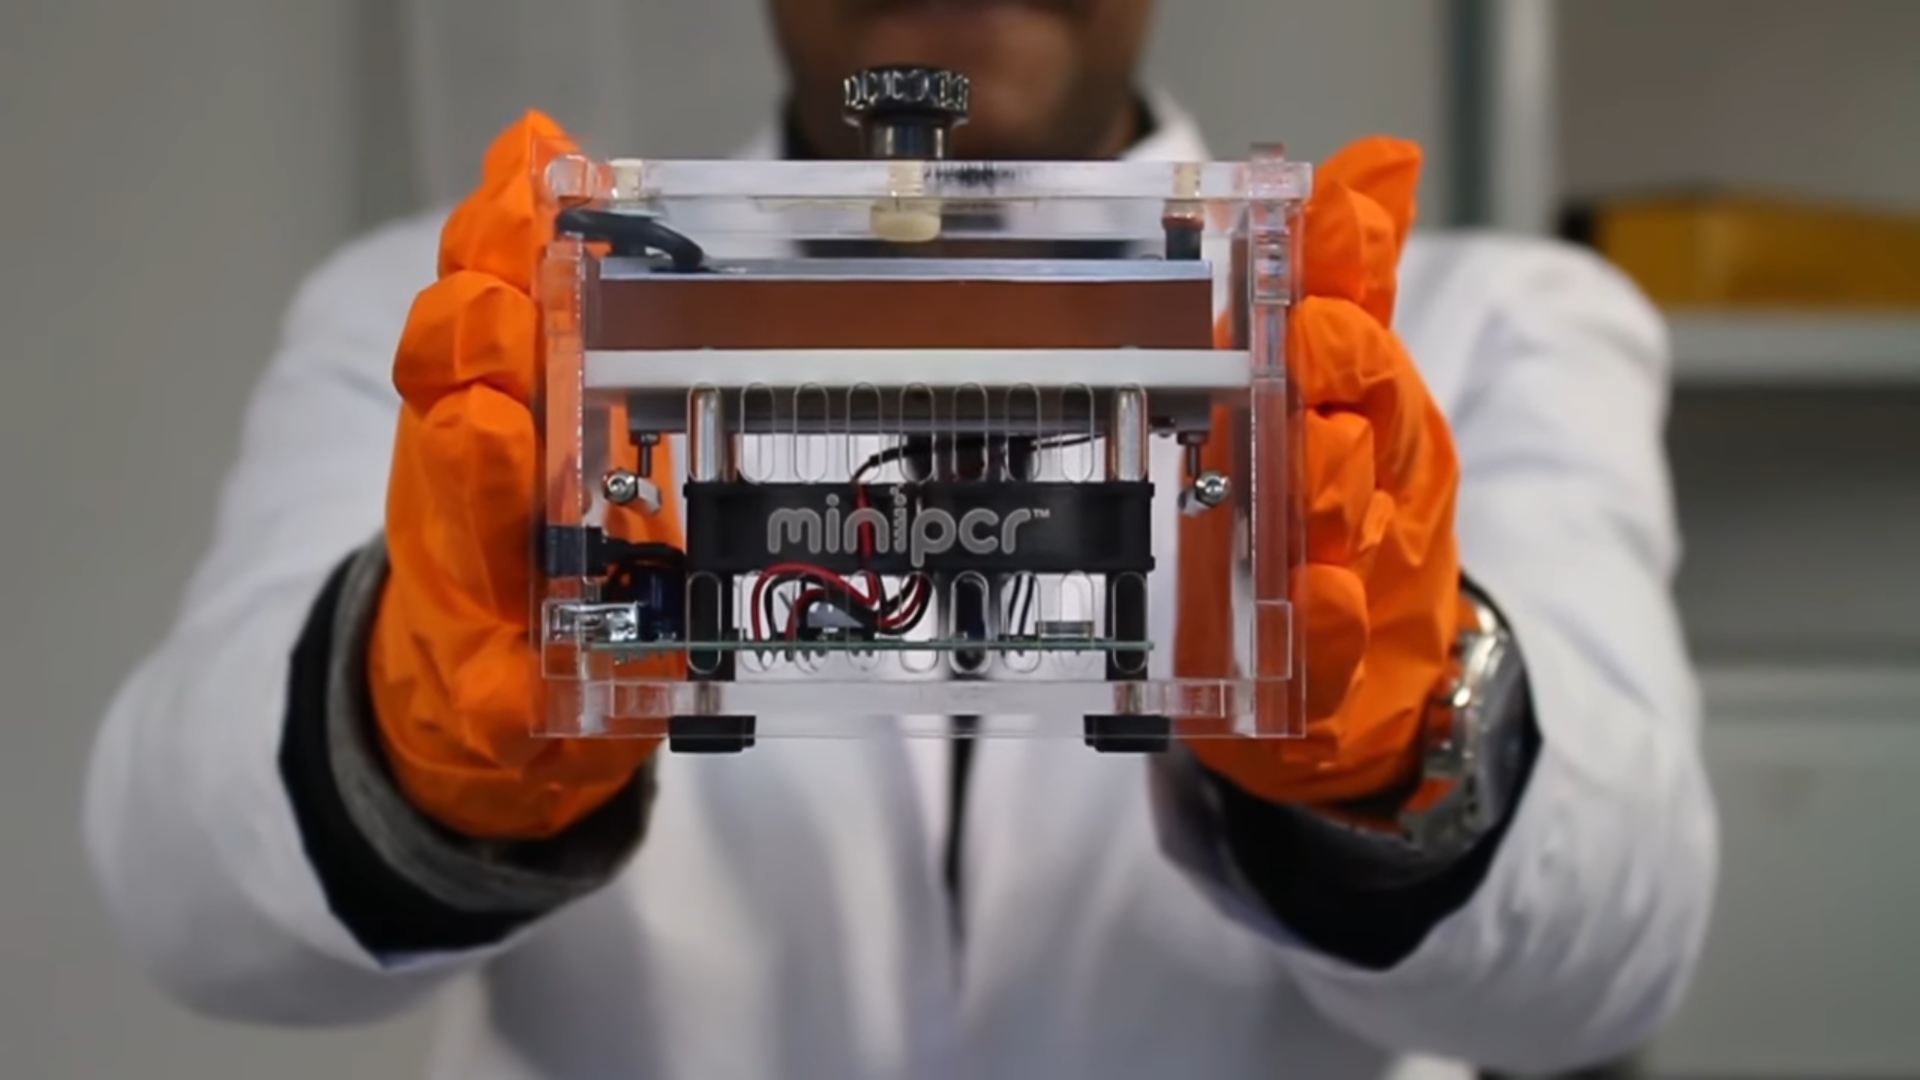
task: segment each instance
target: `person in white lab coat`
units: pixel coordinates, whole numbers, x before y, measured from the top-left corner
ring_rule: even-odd
[[[1668,352],[1660,318],[1619,275],[1589,254],[1540,240],[1463,235],[1407,238],[1382,346],[1410,410],[1431,413],[1408,445],[1435,465],[1422,499],[1450,508],[1422,551],[1459,562],[1444,601],[1499,658],[1461,680],[1469,710],[1401,695],[1386,774],[1336,798],[1248,759],[1188,746],[1149,756],[1095,754],[1076,741],[982,741],[953,769],[953,746],[894,738],[762,744],[734,757],[585,749],[577,773],[536,778],[477,735],[498,670],[395,666],[370,651],[451,648],[424,618],[378,638],[427,567],[392,535],[410,458],[410,377],[394,361],[437,346],[418,320],[447,256],[440,212],[397,223],[348,245],[304,282],[250,411],[213,540],[172,630],[115,697],[88,773],[84,834],[105,898],[130,948],[171,995],[206,1014],[267,1024],[342,1025],[381,1020],[442,999],[433,1075],[448,1078],[1288,1077],[1359,1080],[1425,1061],[1440,1070],[1553,1071],[1628,1052],[1660,1028],[1684,993],[1701,946],[1716,877],[1717,827],[1700,755],[1695,691],[1668,587],[1679,551],[1661,444]],[[1166,94],[1133,89],[1149,0],[927,5],[779,0],[772,5],[794,95],[745,158],[844,153],[838,79],[872,63],[919,62],[968,71],[975,87],[966,157],[1203,159],[1199,130]],[[1368,641],[1322,733],[1335,742],[1394,661]],[[1451,722],[1468,764],[1422,749],[1430,710]],[[1173,567],[1177,512],[1163,506],[1162,567]],[[1154,465],[1161,490],[1177,488],[1178,453]],[[1450,796],[1418,808],[1404,801],[1421,784]],[[548,827],[494,828],[520,808]]]

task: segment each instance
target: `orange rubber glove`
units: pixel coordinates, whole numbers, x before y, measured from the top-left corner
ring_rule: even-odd
[[[501,135],[487,152],[480,186],[454,210],[442,233],[437,280],[417,297],[397,351],[393,380],[403,400],[390,476],[385,537],[392,570],[371,633],[368,663],[371,697],[385,748],[400,787],[419,809],[458,832],[492,838],[548,837],[585,816],[622,788],[658,745],[658,739],[559,740],[534,734],[543,706],[538,657],[530,645],[531,565],[540,460],[530,402],[539,374],[539,313],[529,287],[550,226],[539,213],[532,178],[536,158],[566,144],[566,135],[545,116],[532,112]],[[680,545],[677,511],[670,498],[657,516],[628,515],[620,530],[627,538]],[[652,480],[670,497],[672,461],[664,444],[654,452]]]
[[[1448,426],[1391,324],[1400,256],[1412,222],[1421,161],[1416,145],[1377,137],[1350,146],[1321,166],[1304,216],[1302,297],[1289,322],[1290,368],[1304,407],[1307,558],[1295,585],[1304,609],[1308,731],[1305,740],[1194,738],[1188,743],[1203,762],[1255,796],[1276,802],[1331,804],[1383,793],[1411,778],[1418,760],[1423,719],[1449,668],[1453,644],[1464,616],[1453,522],[1460,470]],[[1233,673],[1232,621],[1218,617],[1231,603],[1234,515],[1204,514],[1182,520],[1174,669],[1182,676],[1223,677]],[[1231,473],[1233,441],[1215,437],[1206,448],[1202,466]]]

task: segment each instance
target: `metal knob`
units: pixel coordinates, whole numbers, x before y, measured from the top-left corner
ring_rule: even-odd
[[[934,160],[947,158],[952,129],[966,122],[970,106],[970,82],[963,74],[932,67],[901,65],[866,69],[844,79],[843,116],[849,124],[861,129],[864,151],[869,158]]]

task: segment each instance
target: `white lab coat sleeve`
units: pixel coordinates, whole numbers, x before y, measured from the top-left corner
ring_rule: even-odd
[[[158,984],[188,1006],[227,1018],[298,1024],[348,1023],[383,1018],[409,1007],[438,984],[512,942],[440,955],[375,958],[335,916],[306,853],[277,761],[289,707],[291,655],[324,585],[354,552],[378,540],[398,400],[390,381],[391,356],[414,294],[433,277],[435,223],[415,220],[353,243],[307,278],[285,320],[280,345],[248,405],[238,462],[226,480],[212,542],[162,643],[120,688],[98,737],[86,782],[83,838],[108,909],[122,937]]]
[[[1662,441],[1670,372],[1666,332],[1658,316],[1621,276],[1596,258],[1559,245],[1525,240],[1458,238],[1434,242],[1445,279],[1431,297],[1450,332],[1436,340],[1466,350],[1438,393],[1458,444],[1463,472],[1457,522],[1464,572],[1506,616],[1526,665],[1540,746],[1526,786],[1482,878],[1462,905],[1440,913],[1413,950],[1385,967],[1358,964],[1315,948],[1283,925],[1239,866],[1192,764],[1173,759],[1156,776],[1155,799],[1164,847],[1229,917],[1273,939],[1304,994],[1324,1016],[1380,1046],[1518,1072],[1552,1072],[1635,1050],[1671,1016],[1691,979],[1707,926],[1717,872],[1717,823],[1702,760],[1696,691],[1670,587],[1680,548]]]
[[[1527,788],[1483,883],[1466,906],[1441,922],[1414,953],[1389,971],[1368,971],[1292,945],[1292,967],[1307,997],[1329,1018],[1381,1044],[1517,1071],[1548,1071],[1632,1051],[1672,1014],[1689,983],[1708,921],[1717,870],[1717,823],[1700,749],[1697,695],[1670,586],[1680,549],[1663,443],[1670,365],[1663,322],[1623,278],[1596,258],[1551,244],[1520,240],[1470,240],[1453,270],[1488,307],[1462,383],[1448,408],[1464,471],[1457,521],[1464,568],[1509,619],[1527,668],[1542,745]]]

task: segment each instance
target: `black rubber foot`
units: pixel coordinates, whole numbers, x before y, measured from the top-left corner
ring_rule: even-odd
[[[668,721],[668,745],[673,752],[712,754],[741,752],[755,744],[755,717],[748,715],[715,715],[711,716],[673,716]]]
[[[1085,717],[1085,739],[1088,746],[1101,753],[1159,753],[1170,749],[1172,740],[1172,723],[1168,717],[1160,715],[1124,715],[1090,714]]]

